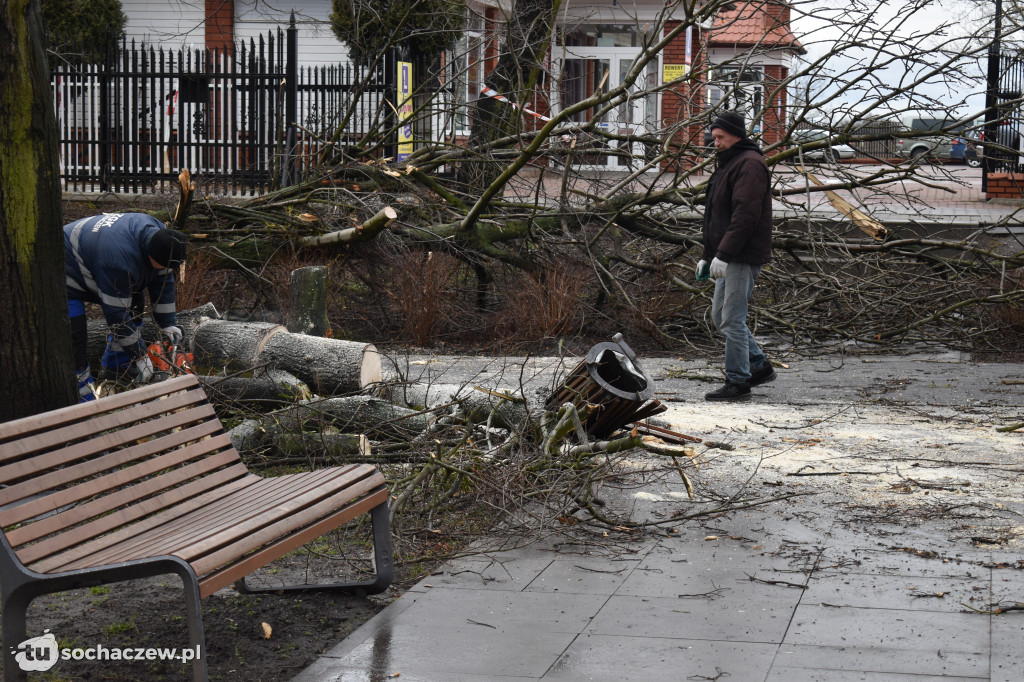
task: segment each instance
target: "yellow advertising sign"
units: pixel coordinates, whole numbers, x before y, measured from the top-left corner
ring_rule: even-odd
[[[410,155],[414,150],[412,123],[413,103],[411,95],[412,87],[412,64],[408,62],[397,62],[397,66],[398,132],[397,138],[398,145],[396,161],[402,161]]]
[[[676,80],[685,77],[688,71],[689,66],[685,64],[663,64],[663,83],[668,83]]]

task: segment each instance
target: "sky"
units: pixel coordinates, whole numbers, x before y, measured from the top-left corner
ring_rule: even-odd
[[[925,84],[914,89],[917,94],[955,108],[958,116],[968,117],[984,108],[985,68],[984,50],[979,60],[977,53],[983,42],[969,39],[971,32],[988,23],[976,6],[962,0],[931,0],[883,2],[869,1],[836,3],[825,0],[793,0],[792,29],[809,50],[805,59],[812,61],[833,51],[824,68],[830,75],[816,77],[815,87],[829,91],[856,74],[860,76],[858,92],[842,97],[828,107],[865,109],[865,102],[893,95],[892,104],[897,110],[911,106],[910,100],[897,91],[917,74],[934,69],[954,59],[956,64],[929,77]],[[889,55],[902,57],[883,68],[864,69],[865,64]],[[912,42],[915,49],[899,51],[898,42]],[[974,57],[963,56],[970,51],[976,52]],[[864,21],[870,13],[871,23]]]

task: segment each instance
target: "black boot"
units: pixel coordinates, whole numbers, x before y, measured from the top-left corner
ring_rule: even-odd
[[[761,368],[753,372],[749,381],[749,386],[754,387],[774,380],[778,376],[770,362],[766,362],[766,364]]]
[[[735,383],[728,381],[723,387],[715,391],[710,392],[705,395],[706,401],[742,401],[749,400],[751,395],[750,388],[750,383]]]

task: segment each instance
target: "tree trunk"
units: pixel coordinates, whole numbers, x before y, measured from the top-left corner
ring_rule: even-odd
[[[70,405],[76,398],[64,278],[64,259],[56,130],[38,0],[8,0],[0,8],[0,287],[4,291],[0,299],[0,422]]]
[[[383,397],[396,404],[419,410],[434,408],[457,402],[461,414],[471,423],[487,423],[496,428],[521,429],[530,417],[523,402],[514,398],[510,400],[496,392],[479,390],[469,385],[418,382],[406,384],[397,383],[386,385]]]
[[[420,434],[434,421],[434,415],[394,405],[384,400],[368,396],[350,396],[311,401],[270,413],[262,420],[265,425],[264,430],[273,431],[278,428],[292,432],[303,430],[320,432],[329,426],[347,433],[365,433],[369,438],[386,439],[407,439]]]
[[[380,355],[372,344],[288,333],[285,327],[271,323],[211,320],[197,326],[192,341],[192,349],[197,365],[224,367],[235,371],[267,366],[289,372],[308,384],[313,391],[321,395],[332,395],[357,392],[371,384],[383,381]]]
[[[263,407],[265,412],[268,406],[278,406],[282,404],[290,404],[311,398],[310,390],[307,385],[291,374],[277,369],[258,370],[253,377],[234,376],[230,377],[200,376],[199,378],[211,400],[218,405],[226,405],[232,408],[238,407],[240,403],[249,403],[256,407]]]
[[[560,0],[515,0],[514,9],[508,16],[507,26],[506,49],[499,53],[496,66],[486,77],[485,84],[499,94],[518,104],[527,106],[534,94],[533,89],[537,82],[542,60],[546,56],[555,14],[561,4]],[[481,97],[475,104],[468,146],[483,149],[491,141],[513,134],[522,124],[522,113],[509,104],[490,97]],[[471,187],[481,189],[494,181],[500,173],[503,162],[484,165],[465,163],[459,166],[459,179]]]
[[[323,337],[331,327],[326,313],[328,282],[328,269],[324,266],[310,266],[296,269],[291,272],[289,293],[290,299],[287,327],[290,332]]]

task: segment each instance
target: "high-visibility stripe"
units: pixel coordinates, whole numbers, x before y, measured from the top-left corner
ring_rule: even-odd
[[[81,232],[85,224],[85,218],[76,223],[72,230],[70,237],[70,241],[73,255],[78,265],[85,282],[87,290],[99,295],[101,294],[97,284],[91,272],[85,264],[80,252],[80,242]],[[77,284],[75,288],[80,288]]]
[[[176,312],[175,304],[173,303],[158,303],[153,306],[153,310],[155,314],[170,314]]]

